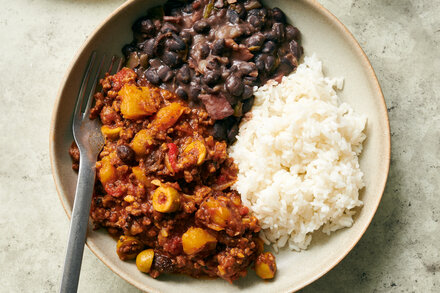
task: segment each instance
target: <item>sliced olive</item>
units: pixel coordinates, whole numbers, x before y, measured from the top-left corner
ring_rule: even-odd
[[[172,187],[168,186],[160,186],[154,191],[153,196],[153,208],[157,211],[163,213],[169,213],[174,212],[178,210],[180,206],[180,196],[178,191]]]

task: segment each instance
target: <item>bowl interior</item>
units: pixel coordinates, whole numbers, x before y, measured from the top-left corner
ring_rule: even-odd
[[[320,277],[333,267],[353,248],[368,226],[379,204],[387,178],[390,158],[390,134],[386,106],[376,77],[365,55],[353,37],[336,18],[314,1],[310,0],[272,0],[265,1],[268,6],[281,8],[287,15],[290,22],[299,28],[302,34],[302,44],[306,55],[316,54],[323,62],[325,74],[330,77],[345,76],[345,85],[340,97],[354,108],[356,112],[366,115],[368,119],[366,131],[367,135],[360,161],[366,186],[360,193],[365,205],[356,213],[354,225],[350,228],[341,230],[328,237],[318,232],[314,234],[312,243],[308,250],[300,253],[284,250],[276,254],[278,269],[276,280],[269,282],[262,282],[251,269],[247,277],[231,284],[221,280],[198,280],[183,276],[161,276],[157,281],[139,272],[133,263],[120,261],[115,252],[115,241],[104,231],[89,231],[87,242],[90,249],[117,274],[140,289],[151,292],[170,291],[179,284],[179,292],[211,291],[226,292],[270,292],[293,291],[299,289]],[[132,40],[131,24],[139,17],[145,14],[146,9],[164,2],[143,0],[127,2],[111,15],[89,38],[74,60],[65,77],[60,89],[57,103],[54,109],[51,131],[51,158],[54,177],[62,203],[69,217],[72,209],[77,175],[72,170],[68,150],[73,138],[71,128],[71,120],[74,104],[81,79],[92,50],[102,51],[108,54],[120,54],[122,46]]]

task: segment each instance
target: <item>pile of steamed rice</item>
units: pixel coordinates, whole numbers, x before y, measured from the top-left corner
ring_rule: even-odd
[[[358,191],[364,186],[363,175],[358,162],[358,156],[362,150],[362,143],[366,137],[363,131],[366,124],[366,118],[356,114],[348,104],[339,102],[336,90],[342,88],[343,80],[326,78],[323,74],[321,62],[314,56],[306,57],[295,73],[283,78],[282,83],[271,82],[255,91],[255,103],[251,111],[241,124],[237,141],[230,149],[230,154],[238,165],[239,171],[237,183],[233,187],[241,194],[244,204],[248,206],[259,220],[263,230],[260,235],[267,244],[271,243],[276,251],[287,244],[290,249],[297,250],[306,249],[312,238],[312,232],[321,228],[323,232],[328,234],[339,229],[351,226],[353,222],[354,208],[362,205]]]

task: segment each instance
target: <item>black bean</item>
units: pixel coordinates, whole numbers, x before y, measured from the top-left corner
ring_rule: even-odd
[[[257,71],[257,67],[256,67],[255,63],[242,61],[243,62],[236,62],[231,68],[232,71],[236,71],[240,76],[247,75],[251,74],[253,71]]]
[[[206,43],[205,43],[201,45],[199,49],[200,51],[199,55],[201,59],[205,59],[209,55],[210,51],[209,45]]]
[[[261,33],[257,33],[253,35],[246,39],[245,43],[248,48],[257,47],[261,47],[263,44],[265,40],[265,38],[263,34]]]
[[[163,82],[167,82],[173,78],[174,77],[174,73],[169,67],[165,65],[160,67],[157,72],[159,77]]]
[[[117,155],[124,163],[128,165],[133,165],[131,164],[135,163],[135,152],[127,145],[124,144],[117,146],[116,150],[117,154]]]
[[[292,40],[289,44],[289,48],[293,55],[298,59],[300,58],[301,54],[301,49],[297,42],[294,40]]]
[[[188,94],[191,99],[196,100],[198,98],[198,94],[199,96],[201,90],[199,84],[196,82],[191,82],[191,86],[190,87],[189,92]]]
[[[229,21],[229,22],[234,23],[232,24],[238,23],[238,22],[240,18],[238,14],[235,10],[229,9],[228,8],[226,15]]]
[[[287,41],[295,40],[299,40],[300,34],[299,30],[291,25],[287,25],[285,28],[285,34]]]
[[[220,74],[219,71],[207,71],[202,78],[202,82],[209,86],[213,86],[220,78]]]
[[[292,69],[297,66],[297,59],[292,53],[288,53],[280,58],[280,62],[285,65],[287,65],[287,67],[285,66],[282,67],[289,69],[290,68]]]
[[[236,137],[238,133],[238,125],[236,124],[234,124],[230,130],[229,130],[227,135],[229,144],[231,144],[235,142],[236,141]]]
[[[155,39],[153,38],[148,40],[144,42],[143,52],[144,52],[149,55],[150,58],[154,56],[154,53]]]
[[[175,266],[173,263],[171,258],[165,255],[155,253],[153,261],[153,268],[160,272],[161,273],[171,273],[175,270]]]
[[[258,16],[260,12],[260,9],[256,8],[252,9],[247,12],[247,18],[249,19],[250,16]]]
[[[209,32],[210,28],[210,27],[209,23],[205,20],[199,20],[194,23],[193,28],[195,32],[202,34]]]
[[[167,39],[165,45],[172,51],[182,51],[186,49],[186,44],[180,36],[174,35],[173,38]]]
[[[160,79],[158,75],[156,70],[153,68],[149,68],[144,74],[146,79],[152,84],[154,85],[158,85],[160,83]]]
[[[285,29],[284,24],[280,23],[274,23],[272,27],[272,30],[278,41],[283,41],[285,36]]]
[[[234,9],[238,14],[241,19],[246,19],[247,13],[247,12],[243,4],[241,3],[237,3],[234,5]]]
[[[230,94],[234,95],[235,96],[239,96],[242,94],[244,87],[244,86],[240,78],[233,74],[232,74],[227,78],[226,83],[226,88]]]
[[[266,8],[259,8],[261,9],[255,8],[257,9],[252,9],[247,12],[248,20],[250,16],[256,16],[264,22],[265,22],[268,14],[268,12]]]
[[[191,43],[192,36],[190,32],[186,31],[181,31],[179,35],[182,39],[183,41],[189,45],[190,41]]]
[[[226,132],[226,128],[223,122],[224,121],[219,120],[214,123],[213,130],[213,135],[215,139],[220,140],[226,140],[227,136]]]
[[[243,62],[240,66],[240,70],[241,70],[247,75],[256,70],[257,70],[256,65],[254,63],[250,62]]]
[[[286,18],[284,13],[277,7],[276,7],[272,9],[272,15],[273,19],[277,22],[284,23],[286,22]]]
[[[270,72],[274,69],[275,65],[275,61],[276,61],[275,57],[271,55],[270,55],[265,58],[265,70],[269,72]]]
[[[252,15],[248,17],[247,21],[254,27],[258,29],[262,27],[264,23],[262,19],[257,15]]]
[[[176,76],[179,81],[186,84],[187,83],[189,83],[191,78],[189,66],[186,64],[184,64],[178,71]]]
[[[222,88],[222,86],[218,85],[213,87],[207,86],[209,85],[202,84],[201,87],[203,93],[212,94],[218,94]]]
[[[248,99],[243,102],[242,113],[244,114],[250,111],[253,105],[254,101],[254,97],[252,97]]]
[[[181,98],[183,99],[187,99],[188,97],[187,93],[184,88],[180,87],[179,86],[176,90],[176,94]]]
[[[214,55],[221,56],[224,51],[225,47],[225,40],[223,39],[217,39],[219,40],[215,40],[212,44],[212,54]]]
[[[206,65],[206,68],[212,70],[216,70],[220,68],[220,64],[218,60],[219,59],[214,58],[210,58],[206,61],[208,61]]]
[[[265,53],[271,53],[276,49],[276,45],[273,41],[269,41],[267,42],[263,45],[263,47],[262,52]]]
[[[260,72],[264,71],[265,67],[265,60],[267,55],[263,54],[260,54],[255,56],[255,63],[257,68]]]
[[[275,32],[272,30],[265,32],[264,35],[266,39],[272,41],[276,41],[278,40],[278,36],[277,36],[276,32]]]
[[[155,28],[152,21],[150,19],[146,19],[141,22],[140,32],[145,33],[150,36],[154,35],[155,31]]]
[[[162,58],[161,58],[164,63],[172,68],[173,68],[180,64],[181,61],[177,53],[168,51],[165,51],[162,56]]]
[[[243,83],[244,85],[253,86],[258,85],[257,82],[258,77],[247,76],[243,78]]]
[[[243,99],[250,99],[248,98],[252,97],[253,93],[253,88],[251,86],[247,85],[245,85],[244,88],[243,93],[241,97]]]
[[[160,32],[164,34],[170,32],[174,33],[178,32],[178,31],[177,27],[173,24],[169,22],[164,22],[162,26]]]

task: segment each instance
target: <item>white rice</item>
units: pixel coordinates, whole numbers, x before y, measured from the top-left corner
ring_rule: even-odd
[[[280,84],[273,82],[257,89],[255,93],[255,102],[250,115],[241,124],[237,141],[229,150],[239,169],[238,180],[234,187],[241,194],[244,204],[248,206],[259,220],[263,229],[261,235],[267,244],[272,243],[276,251],[287,244],[291,250],[306,249],[312,238],[312,232],[321,228],[326,234],[352,225],[353,208],[362,205],[362,201],[358,199],[359,191],[364,185],[362,178],[363,174],[359,167],[358,156],[362,150],[362,143],[367,136],[363,133],[367,118],[356,114],[348,104],[339,102],[336,90],[343,87],[343,78],[330,79],[323,76],[322,63],[314,56],[305,58],[305,62],[298,67],[296,72],[284,78]]]

